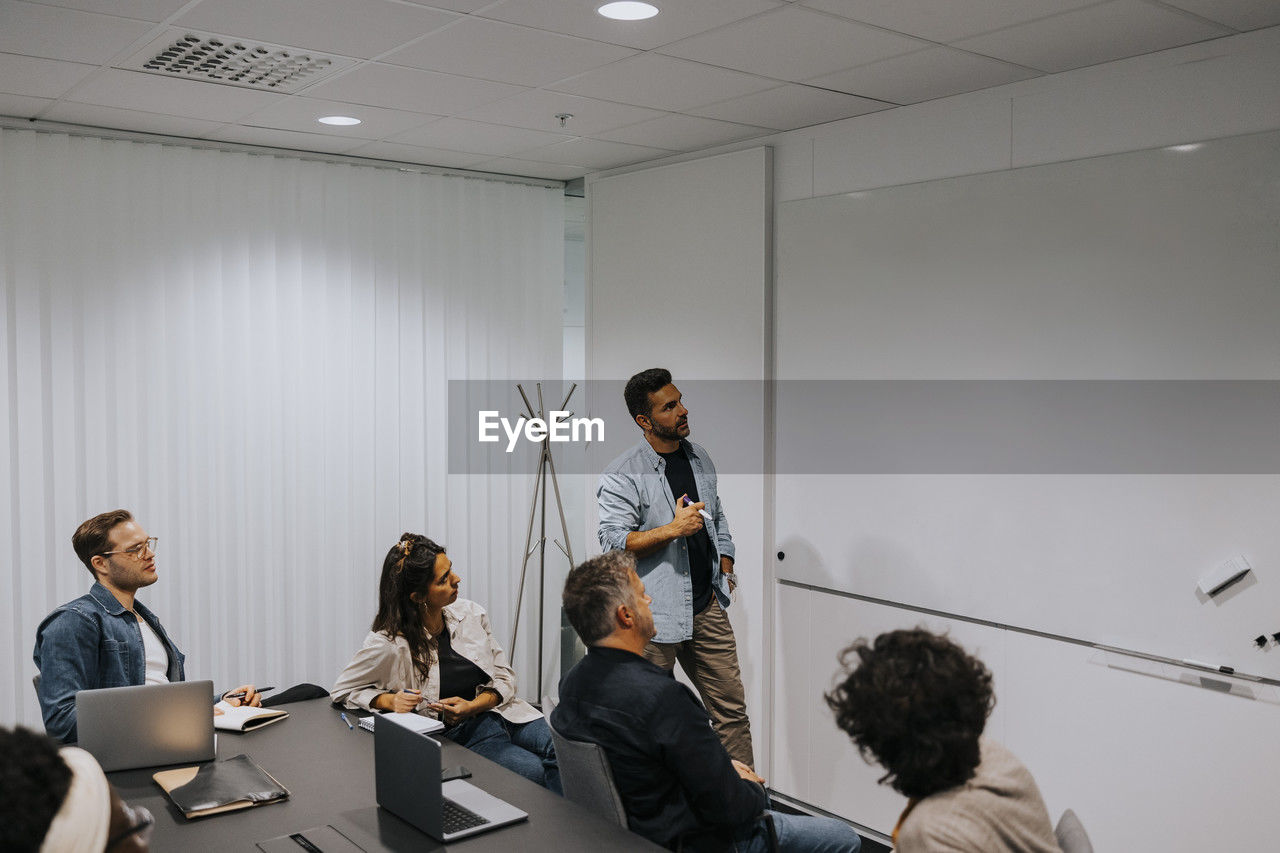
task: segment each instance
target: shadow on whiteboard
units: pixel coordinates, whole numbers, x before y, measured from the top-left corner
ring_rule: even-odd
[[[891,539],[864,536],[850,546],[836,560],[840,565],[834,569],[813,542],[801,536],[790,536],[777,542],[776,578],[812,585],[831,591],[840,591],[876,598],[886,598],[885,590],[896,588],[912,589],[916,594],[912,599],[934,600],[930,594],[940,589],[938,583],[920,565],[914,554]]]
[[[1197,600],[1202,604],[1212,601],[1216,606],[1220,607],[1232,600],[1246,590],[1250,589],[1258,584],[1257,576],[1253,571],[1249,571],[1241,578],[1216,595],[1210,596],[1197,587],[1194,591]]]
[[[1280,689],[1272,685],[1256,683],[1246,676],[1212,675],[1173,663],[1167,663],[1115,652],[1099,650],[1089,658],[1089,662],[1111,668],[1185,684],[1214,692],[1225,693],[1242,698],[1280,705]]]

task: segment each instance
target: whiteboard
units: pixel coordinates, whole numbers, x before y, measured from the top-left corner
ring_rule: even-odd
[[[780,204],[776,226],[776,538],[779,578],[1023,629],[1177,658],[1203,659],[1259,674],[1280,676],[1280,650],[1258,650],[1255,635],[1280,631],[1280,467],[1274,464],[1280,426],[1265,407],[1202,405],[1179,440],[1198,435],[1207,449],[1251,435],[1259,441],[1256,470],[1246,466],[1068,465],[1050,469],[997,465],[875,469],[849,457],[862,396],[848,379],[908,383],[921,380],[1141,380],[1256,381],[1264,391],[1280,378],[1280,133],[1267,133]],[[1218,562],[1244,555],[1255,569],[1246,580],[1213,600],[1196,592],[1197,580]],[[1130,440],[1160,442],[1162,412],[1152,409]],[[1040,439],[1012,431],[1010,445]],[[920,425],[901,415],[905,434]]]

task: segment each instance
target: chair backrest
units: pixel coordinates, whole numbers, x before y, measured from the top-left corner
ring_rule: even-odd
[[[556,752],[564,795],[570,800],[625,829],[628,825],[626,813],[617,790],[609,762],[604,750],[597,744],[567,739],[551,725],[551,732]]]
[[[1055,835],[1059,845],[1064,853],[1094,853],[1094,849],[1080,819],[1071,809],[1066,809],[1062,815],[1055,830]]]

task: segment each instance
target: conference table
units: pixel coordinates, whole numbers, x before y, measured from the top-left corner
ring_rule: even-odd
[[[535,853],[539,851],[659,851],[659,847],[455,743],[442,738],[444,767],[464,766],[473,773],[469,782],[529,813],[528,820],[447,844],[436,842],[375,804],[374,736],[359,728],[349,729],[339,716],[341,710],[324,698],[280,706],[291,717],[247,733],[218,731],[217,750],[219,760],[245,753],[291,792],[286,801],[191,820],[185,819],[152,778],[155,768],[111,772],[108,776],[126,802],[147,807],[156,819],[151,845],[155,851],[256,850],[258,842],[329,825],[366,850]]]

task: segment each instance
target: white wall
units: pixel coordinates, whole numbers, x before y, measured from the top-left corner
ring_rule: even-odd
[[[887,834],[904,802],[875,783],[879,769],[866,767],[836,729],[820,699],[836,668],[835,653],[856,636],[918,624],[951,629],[956,638],[982,654],[995,673],[999,705],[990,730],[1023,758],[1037,778],[1053,815],[1070,806],[1080,812],[1099,850],[1268,849],[1280,825],[1270,804],[1273,770],[1280,753],[1268,733],[1280,719],[1278,706],[1124,672],[1094,662],[1095,653],[1083,647],[1018,632],[941,619],[808,589],[786,587],[779,593],[777,659],[774,786]],[[1228,136],[1280,128],[1280,30],[1273,29],[797,131],[775,137],[775,199],[781,202]]]

